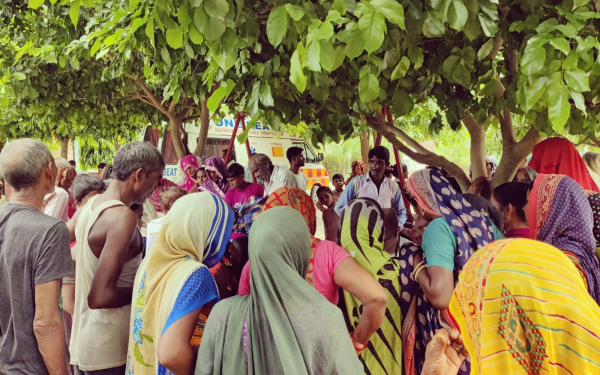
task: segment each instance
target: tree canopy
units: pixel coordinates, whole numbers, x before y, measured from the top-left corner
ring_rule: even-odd
[[[487,126],[500,127],[504,145],[499,180],[508,178],[518,157],[522,159],[540,138],[540,132],[551,134],[567,130],[575,134],[595,134],[600,118],[599,0],[533,0],[517,1],[495,0],[343,0],[308,2],[301,1],[187,0],[30,0],[27,8],[19,7],[21,26],[11,3],[3,0],[3,12],[13,11],[12,21],[2,27],[16,29],[8,36],[16,51],[15,64],[28,56],[28,66],[69,64],[75,71],[90,69],[98,72],[96,83],[118,81],[121,100],[132,100],[157,109],[169,122],[179,157],[184,155],[181,138],[184,122],[200,120],[201,136],[194,153],[202,153],[210,116],[225,107],[231,112],[244,111],[276,128],[302,121],[311,126],[313,143],[323,142],[326,136],[336,141],[352,135],[357,126],[371,125],[409,156],[461,172],[440,156],[428,154],[382,115],[382,108],[389,107],[395,119],[410,113],[414,106],[433,98],[440,109],[427,127],[466,127],[472,138],[471,156],[474,178],[484,173],[483,142]],[[15,71],[13,64],[3,73],[10,72],[10,81],[29,78],[29,71]],[[523,140],[516,139],[513,118],[526,129]],[[35,22],[42,22],[44,29],[37,30]]]

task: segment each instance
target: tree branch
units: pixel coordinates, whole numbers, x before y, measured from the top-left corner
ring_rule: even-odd
[[[500,127],[502,137],[503,145],[503,149],[508,146],[511,146],[517,143],[516,136],[515,136],[513,123],[511,113],[509,109],[505,108],[503,112],[503,115],[499,117]]]
[[[482,176],[487,176],[487,173],[485,159],[485,130],[483,126],[477,122],[477,121],[468,110],[467,110],[462,121],[470,135],[471,141],[470,155],[472,180]]]
[[[182,119],[181,122],[184,123],[191,121],[193,121],[201,118],[203,116],[201,115],[196,115],[198,116],[193,116]]]

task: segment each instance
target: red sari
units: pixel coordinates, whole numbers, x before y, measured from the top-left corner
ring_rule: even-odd
[[[600,190],[589,173],[586,165],[573,144],[568,139],[556,137],[547,139],[534,146],[532,153],[532,157],[528,165],[540,174],[559,174],[568,176],[580,184],[584,190],[600,192]]]

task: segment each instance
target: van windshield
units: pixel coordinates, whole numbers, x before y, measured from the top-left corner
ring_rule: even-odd
[[[303,149],[304,149],[303,155],[304,155],[306,164],[307,163],[316,163],[317,161],[317,157],[311,148],[306,143],[302,142],[293,142],[293,146],[299,147]]]

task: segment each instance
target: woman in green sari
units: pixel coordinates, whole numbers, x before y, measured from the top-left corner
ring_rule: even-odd
[[[388,302],[384,320],[380,327],[372,337],[365,350],[361,353],[360,358],[364,365],[364,372],[368,374],[402,374],[402,360],[401,311],[400,304],[401,292],[400,269],[398,261],[385,252],[383,244],[384,234],[383,226],[384,222],[384,214],[378,203],[374,200],[369,198],[357,198],[348,203],[341,212],[339,241],[341,245],[354,259],[360,266],[372,275],[387,292]],[[361,302],[351,294],[344,292],[344,297],[348,317],[352,328],[356,328],[361,316],[362,309]]]
[[[358,359],[340,311],[304,280],[310,261],[311,237],[304,219],[299,212],[289,207],[276,207],[260,214],[251,228],[249,238],[249,256],[252,266],[250,295],[233,297],[222,301],[214,307],[207,322],[197,360],[195,374],[241,374],[362,374],[363,367]]]

